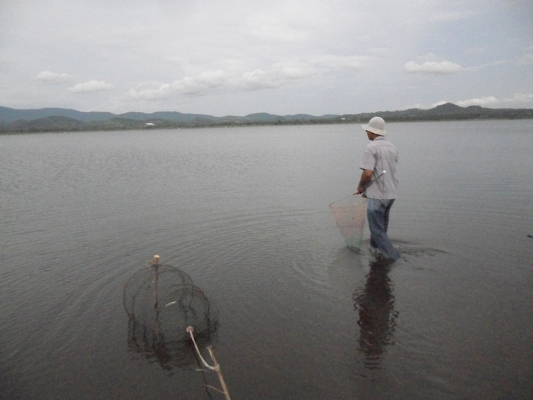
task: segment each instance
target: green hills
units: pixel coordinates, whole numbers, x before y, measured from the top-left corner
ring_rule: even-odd
[[[265,113],[256,113],[241,117],[237,116],[216,117],[202,114],[191,114],[176,112],[156,112],[152,113],[130,112],[122,114],[115,114],[107,112],[83,112],[71,109],[55,108],[31,109],[14,109],[0,106],[0,133],[47,132],[70,131],[88,131],[111,130],[192,128],[201,127],[230,126],[271,125],[320,124],[357,123],[367,122],[371,117],[378,115],[384,118],[387,122],[410,121],[431,121],[454,120],[483,119],[528,119],[533,118],[533,109],[494,109],[477,106],[461,107],[451,103],[447,103],[428,110],[415,108],[399,111],[381,111],[369,113],[315,116],[306,114],[286,115],[282,116]]]

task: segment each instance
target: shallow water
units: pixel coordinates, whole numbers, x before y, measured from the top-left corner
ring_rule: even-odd
[[[123,307],[123,285],[157,253],[163,262],[185,271],[218,311],[219,326],[211,341],[233,399],[472,399],[531,398],[533,394],[533,291],[533,186],[533,120],[387,124],[391,140],[400,150],[400,195],[391,212],[390,236],[401,249],[402,259],[389,268],[371,268],[367,230],[362,253],[347,250],[327,205],[355,191],[366,137],[357,125],[236,128],[0,136],[0,290],[0,391],[6,399],[191,399],[224,398],[204,385],[220,386],[214,373],[197,371],[199,365],[165,364],[157,354],[132,347],[127,315]]]

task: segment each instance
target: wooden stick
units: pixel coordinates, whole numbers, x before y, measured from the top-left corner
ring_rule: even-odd
[[[158,285],[159,277],[159,273],[158,269],[160,257],[159,255],[154,255],[153,259],[151,263],[154,271],[154,298],[155,320],[155,333],[156,337],[159,337],[160,332],[159,311],[160,313],[159,306],[159,290]]]
[[[220,367],[216,359],[213,351],[211,346],[208,346],[207,348],[211,358],[212,359],[214,364],[214,368],[217,373],[221,386],[223,390],[223,393],[226,399],[227,400],[231,400],[230,397],[229,393],[222,374],[220,368]]]
[[[159,280],[158,268],[160,257],[159,255],[154,255],[153,260],[151,264],[154,268],[154,307],[157,311],[158,307],[158,278]]]

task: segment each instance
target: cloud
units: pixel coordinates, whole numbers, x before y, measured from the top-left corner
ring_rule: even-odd
[[[216,115],[243,114],[264,110],[282,114],[302,112],[316,114],[403,108],[412,104],[429,104],[441,99],[471,101],[494,95],[503,103],[503,97],[512,98],[514,92],[533,93],[530,76],[533,57],[531,22],[526,18],[531,0],[525,0],[520,8],[510,6],[505,2],[475,0],[471,2],[432,0],[427,1],[387,0],[377,13],[375,2],[340,0],[274,0],[270,2],[169,0],[114,2],[69,1],[33,2],[30,8],[23,2],[9,1],[8,14],[0,12],[0,103],[7,106],[20,107],[62,106],[84,110],[98,108],[113,111],[176,109]],[[446,87],[439,88],[418,82],[422,78],[446,78]],[[394,87],[385,98],[376,89]],[[105,100],[94,97],[105,88]],[[33,85],[25,85],[29,76]],[[87,82],[93,79],[104,83]]]
[[[305,66],[294,64],[293,65],[280,63],[276,65],[270,70],[264,70],[258,69],[251,72],[246,72],[236,81],[235,88],[245,90],[256,90],[266,88],[274,88],[282,86],[290,81],[302,79],[312,73],[313,71]]]
[[[513,107],[517,107],[523,104],[529,103],[533,102],[533,93],[515,93],[512,97],[504,98],[499,99],[494,96],[489,96],[478,98],[474,98],[466,100],[456,101],[455,104],[464,107],[473,106],[471,105],[487,106],[510,105]]]
[[[72,77],[69,75],[65,73],[56,73],[49,71],[43,71],[37,75],[35,79],[41,81],[45,83],[54,84],[58,84],[71,81]]]
[[[115,89],[114,85],[101,81],[92,80],[90,81],[76,84],[76,85],[68,89],[68,91],[76,93],[91,92],[97,92]]]
[[[440,101],[435,103],[434,103],[428,108],[434,108],[440,105],[443,105],[449,102],[447,101]]]
[[[533,93],[521,94],[523,93],[515,93],[511,98],[507,98],[503,99],[504,102],[509,103],[528,103],[533,102]]]
[[[164,84],[151,88],[144,84],[139,85],[137,89],[130,89],[126,94],[129,99],[134,100],[159,100],[166,99],[174,95],[196,96],[205,95],[216,90],[245,91],[279,87],[285,82],[302,78],[306,74],[304,70],[296,66],[283,65],[279,65],[274,68],[269,70],[258,69],[238,75],[229,75],[220,70],[204,72],[196,76],[187,76],[182,79],[174,81],[168,84]]]
[[[462,71],[464,69],[460,65],[449,61],[443,61],[439,62],[433,61],[426,61],[419,64],[413,61],[410,61],[404,64],[404,69],[407,73],[416,74],[444,75],[457,73]]]
[[[217,90],[226,91],[251,91],[281,87],[295,81],[302,80],[310,76],[320,74],[328,74],[337,70],[345,70],[353,72],[361,71],[363,58],[358,56],[346,56],[321,55],[301,59],[284,61],[273,64],[270,68],[257,68],[253,70],[242,72],[233,70],[229,71],[217,70],[204,72],[194,76],[188,76],[170,83],[157,85],[146,83],[141,83],[135,89],[131,89],[126,93],[126,97],[131,100],[163,100],[175,95],[195,96],[204,95]]]
[[[229,79],[220,69],[216,71],[210,71],[202,73],[195,77],[187,76],[180,80],[176,80],[168,84],[163,84],[158,86],[153,83],[142,83],[138,85],[136,89],[130,89],[125,95],[131,100],[161,100],[166,99],[176,94],[190,95],[191,96],[204,94],[213,89],[229,85]]]
[[[489,97],[476,98],[454,102],[456,104],[462,107],[466,107],[474,105],[483,106],[497,105],[500,102],[496,97],[492,96],[487,96]]]

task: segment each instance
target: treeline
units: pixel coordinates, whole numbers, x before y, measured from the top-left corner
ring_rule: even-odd
[[[37,111],[42,115],[44,110],[19,110],[0,108],[0,133],[96,131],[190,128],[233,126],[277,125],[322,124],[339,124],[362,123],[366,122],[375,115],[381,115],[387,122],[410,121],[431,121],[485,119],[528,119],[533,118],[533,109],[490,109],[477,106],[463,107],[448,103],[428,110],[414,109],[354,114],[317,116],[307,115],[296,115],[282,116],[263,113],[239,117],[234,116],[218,117],[203,115],[172,113],[155,113],[151,114],[135,113],[124,114],[131,118],[116,116],[108,112],[104,120],[101,114],[94,120],[89,120],[90,113],[83,113],[72,110],[56,109],[49,113],[61,113],[65,115],[51,115],[40,118],[31,119],[30,115],[35,115]],[[85,120],[68,117],[69,113]],[[27,118],[13,119],[13,115]]]

